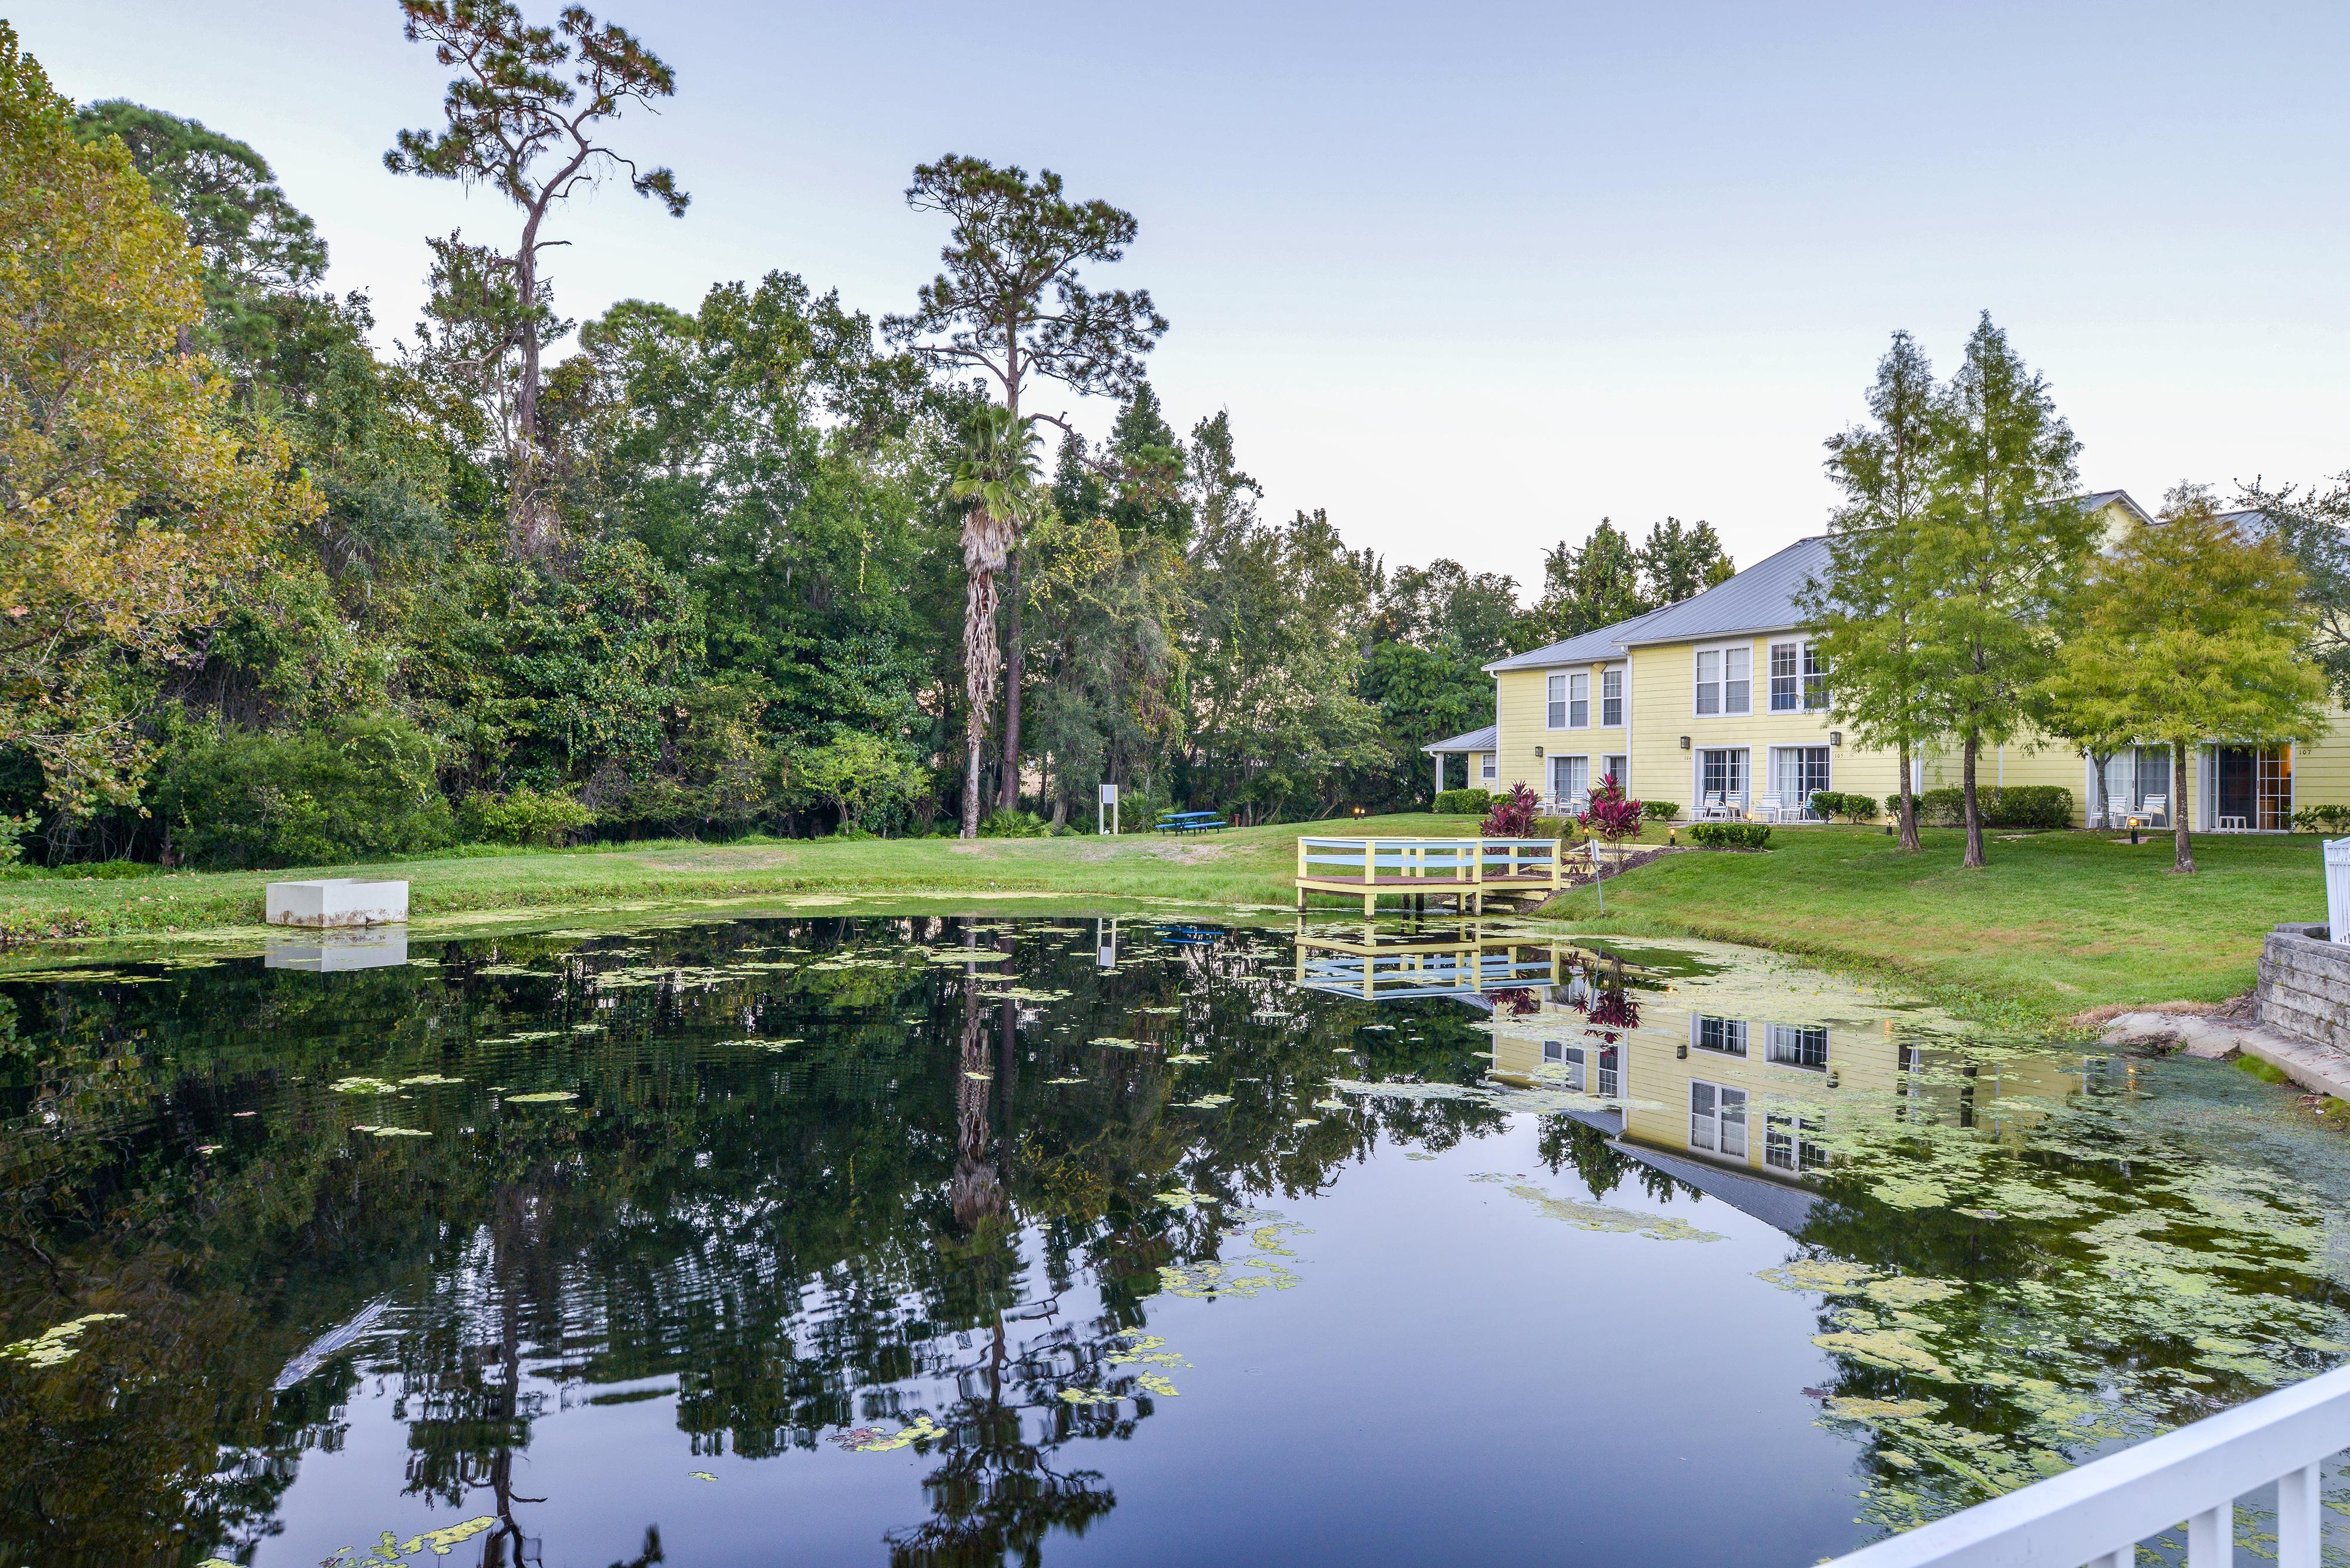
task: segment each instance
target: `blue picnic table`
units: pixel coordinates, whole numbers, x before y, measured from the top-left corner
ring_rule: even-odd
[[[1221,829],[1229,826],[1217,812],[1211,811],[1162,812],[1154,827],[1155,832],[1188,833]]]

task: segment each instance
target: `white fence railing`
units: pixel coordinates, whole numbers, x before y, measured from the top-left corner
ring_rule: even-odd
[[[1386,876],[1462,881],[1550,875],[1560,860],[1561,844],[1551,838],[1349,838],[1301,836],[1298,843],[1298,875],[1373,879]]]
[[[2350,837],[2324,842],[2323,854],[2327,898],[2328,936],[2338,943],[2350,939]]]
[[[2320,1466],[2350,1445],[2350,1366],[2333,1371],[1833,1561],[1827,1568],[2129,1568],[2137,1560],[2137,1543],[2186,1521],[2189,1568],[2226,1568],[2233,1562],[2232,1513],[2236,1499],[2274,1481],[2279,1489],[2273,1561],[2282,1568],[2318,1568],[2320,1562]]]

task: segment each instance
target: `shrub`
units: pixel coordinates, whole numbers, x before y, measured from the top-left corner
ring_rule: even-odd
[[[558,791],[541,792],[521,785],[503,795],[483,792],[468,796],[460,808],[457,820],[467,842],[548,846],[560,846],[596,821],[596,813],[572,796]]]
[[[1670,822],[1678,819],[1681,813],[1681,805],[1678,803],[1651,800],[1643,803],[1643,814],[1648,820],[1656,822]]]
[[[1583,826],[1573,817],[1539,816],[1533,826],[1531,836],[1556,838],[1563,846],[1578,843],[1583,836]]]
[[[1034,814],[1021,809],[999,807],[987,815],[978,826],[978,836],[992,838],[1020,838],[1046,836],[1049,832],[1048,823]]]
[[[2321,805],[2303,807],[2295,812],[2293,818],[2293,826],[2304,831],[2338,834],[2350,833],[2350,805]],[[5,819],[0,819],[0,831],[5,831]]]
[[[1695,824],[1689,830],[1690,841],[1699,846],[1711,849],[1744,849],[1760,850],[1765,848],[1772,831],[1769,824],[1733,821],[1724,822],[1707,821]]]
[[[452,840],[453,814],[436,786],[432,742],[411,722],[396,715],[355,716],[291,734],[232,730],[182,736],[158,770],[155,802],[175,846],[192,862],[230,867],[320,865],[442,846]]]
[[[1494,802],[1481,824],[1480,833],[1485,837],[1521,838],[1532,836],[1537,813],[1538,798],[1530,787],[1522,783]]]
[[[32,832],[38,820],[33,814],[27,813],[19,815],[0,814],[0,867],[13,867],[21,863],[23,852],[22,839]]]
[[[1492,792],[1480,788],[1461,788],[1443,791],[1434,797],[1433,811],[1440,815],[1461,815],[1482,816],[1492,807],[1494,798]]]
[[[1984,793],[1982,810],[1987,826],[2061,829],[2070,826],[2073,815],[2073,794],[2067,787],[2054,785],[2018,785],[1994,788]]]
[[[2074,798],[2068,787],[2050,785],[1979,786],[1979,802],[1986,827],[2064,828],[2071,826]],[[1963,791],[1953,786],[1922,791],[1916,797],[1920,826],[1963,826]],[[1885,814],[1898,820],[1899,795],[1886,796]]]

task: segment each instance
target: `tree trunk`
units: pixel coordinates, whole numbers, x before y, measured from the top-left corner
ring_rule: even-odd
[[[964,631],[967,713],[967,756],[961,837],[976,838],[982,798],[981,753],[989,722],[993,684],[997,673],[995,639],[995,589],[993,573],[983,565],[972,565],[968,570]],[[974,553],[974,545],[967,539],[967,554]],[[972,515],[978,516],[982,510],[974,507]]]
[[[1913,783],[1913,755],[1906,744],[1902,750],[1899,764],[1899,805],[1898,846],[1903,852],[1917,853],[1921,847],[1918,835],[1917,794]]]
[[[2174,874],[2194,874],[2197,868],[2193,858],[2184,783],[2188,760],[2187,744],[2183,742],[2173,742],[2173,797],[2167,803],[2170,808],[2174,825]]]
[[[2092,763],[2095,784],[2094,802],[2094,817],[2095,826],[2110,828],[2110,799],[2106,774],[2108,763],[2114,753],[2099,753],[2093,752],[2087,754]]]
[[[1966,841],[1963,867],[1979,869],[1985,865],[1982,828],[1977,786],[1977,765],[1981,743],[1978,735],[1970,732],[1964,742],[1962,767],[1962,798]]]
[[[1003,772],[999,805],[1004,809],[1017,809],[1020,801],[1021,766],[1022,689],[1024,672],[1024,604],[1021,572],[1021,547],[1015,543],[1007,558],[1004,595],[1008,615],[1005,640],[1005,700],[1003,729],[1000,754]]]

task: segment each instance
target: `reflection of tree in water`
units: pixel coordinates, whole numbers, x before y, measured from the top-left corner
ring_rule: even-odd
[[[1051,927],[1018,943],[1029,986],[1066,988],[1066,1000],[997,1001],[965,965],[930,963],[904,944],[962,937],[951,922],[885,929],[800,920],[642,937],[618,953],[569,941],[502,939],[489,962],[317,979],[242,965],[175,973],[167,984],[45,988],[17,1026],[41,1064],[0,1106],[18,1179],[0,1210],[0,1339],[29,1334],[85,1310],[130,1314],[39,1386],[0,1386],[0,1534],[7,1563],[134,1562],[188,1542],[258,1542],[307,1449],[334,1443],[359,1368],[391,1380],[409,1434],[409,1490],[500,1522],[481,1543],[487,1563],[526,1561],[541,1487],[517,1491],[518,1459],[561,1389],[670,1383],[696,1453],[778,1454],[896,1407],[911,1379],[951,1388],[926,1488],[933,1517],[889,1538],[905,1563],[1033,1560],[1052,1530],[1080,1530],[1116,1502],[1100,1476],[1058,1457],[1068,1444],[1126,1433],[1152,1407],[1106,1366],[1168,1264],[1214,1259],[1219,1235],[1149,1201],[1165,1186],[1292,1196],[1326,1187],[1383,1125],[1367,1108],[1310,1117],[1360,1010],[1291,997],[1245,934],[1106,972],[1052,950]],[[386,1330],[275,1397],[269,1385],[297,1350],[380,1295],[400,1303]],[[1372,1036],[1376,1051],[1415,1054],[1411,1071],[1471,1072],[1479,1035],[1434,1020],[1416,1044]],[[339,1077],[427,1072],[463,1082],[369,1103],[331,1091]],[[577,1091],[576,1107],[493,1106],[487,1085]],[[1081,1279],[1100,1290],[1101,1319],[1077,1330],[1053,1303]],[[791,971],[734,963],[740,950],[782,942],[805,954]],[[1438,1131],[1486,1125],[1481,1106],[1414,1107]],[[1170,1100],[1211,1088],[1234,1097],[1214,1116],[1170,1112]],[[376,1119],[425,1127],[432,1138],[373,1140],[348,1129]],[[808,1048],[769,1053],[708,1041],[806,1033]],[[1066,1404],[1058,1393],[1081,1386],[1122,1392],[1118,1407]],[[1211,1039],[1214,1065],[1175,1068],[1164,1057]],[[1148,1038],[1132,1052],[1084,1044],[1106,1028]],[[1015,1094],[1023,1075],[1084,1082]]]

